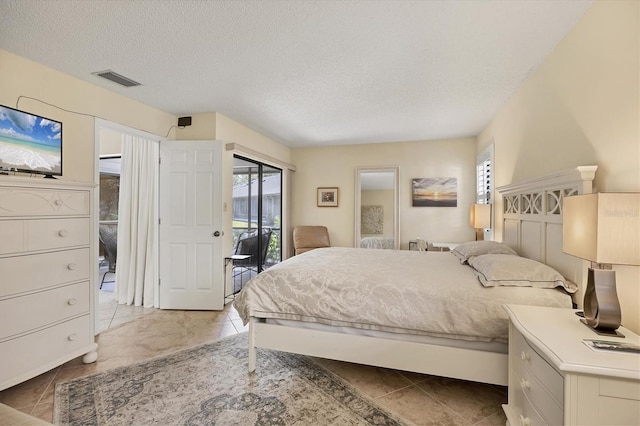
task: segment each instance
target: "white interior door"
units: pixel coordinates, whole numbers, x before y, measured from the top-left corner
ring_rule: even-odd
[[[223,145],[221,141],[163,141],[160,145],[160,188],[159,192],[160,218],[159,232],[160,236],[160,309],[221,310],[224,304],[224,285],[222,243],[222,165]]]

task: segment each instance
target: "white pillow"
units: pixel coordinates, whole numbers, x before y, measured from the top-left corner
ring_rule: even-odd
[[[517,256],[519,255],[510,247],[504,243],[493,241],[471,241],[460,244],[454,248],[451,252],[453,254],[459,259],[462,264],[467,263],[469,258],[474,256],[478,256],[486,254],[505,254]]]
[[[558,272],[549,266],[528,258],[510,255],[498,254],[489,254],[471,257],[468,262],[477,272],[479,279],[483,286],[487,287],[502,286],[525,286],[541,288],[549,288],[562,287],[569,293],[575,293],[577,290],[577,285],[567,280]]]

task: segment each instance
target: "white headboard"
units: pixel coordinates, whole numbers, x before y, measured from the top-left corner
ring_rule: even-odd
[[[503,186],[497,188],[503,199],[503,241],[517,251],[521,256],[533,259],[551,266],[579,286],[579,290],[573,297],[574,302],[580,306],[583,298],[583,290],[586,284],[586,265],[582,260],[562,252],[562,201],[564,197],[579,194],[591,193],[593,189],[592,184],[598,166],[580,166],[541,177]]]

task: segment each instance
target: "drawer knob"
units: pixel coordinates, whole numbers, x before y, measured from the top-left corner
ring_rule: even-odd
[[[528,380],[524,379],[521,379],[520,384],[522,389],[526,391],[527,390],[530,388],[530,384]]]
[[[58,233],[59,236],[62,237],[66,237],[68,235],[68,231],[65,229],[61,229]]]
[[[68,264],[67,268],[70,270],[75,270],[77,266],[75,263],[71,263],[69,264]]]
[[[525,352],[526,351],[522,351],[521,354],[521,359],[524,361],[529,361],[530,359],[530,354]]]
[[[55,205],[57,206],[61,206],[63,203],[63,201],[59,199],[55,200]]]
[[[530,426],[531,422],[529,417],[524,417],[521,413],[519,420],[520,426]]]
[[[68,339],[70,341],[75,341],[77,337],[78,336],[74,333],[70,335],[69,334]]]
[[[71,305],[72,306],[76,304],[77,303],[77,299],[75,298],[70,298],[68,301],[68,305]]]

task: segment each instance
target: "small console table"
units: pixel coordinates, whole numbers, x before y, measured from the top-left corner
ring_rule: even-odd
[[[443,251],[443,249],[453,250],[453,249],[459,245],[459,243],[443,242],[435,242],[431,245],[435,248],[439,249],[439,251]]]
[[[429,243],[433,248],[438,250],[438,251],[453,250],[456,246],[460,244],[461,243],[443,242],[432,242],[434,243]],[[413,250],[416,251],[417,249],[417,241],[415,240],[410,240],[409,243],[409,250]]]
[[[224,277],[225,283],[224,287],[225,291],[225,304],[228,298],[234,300],[236,292],[235,289],[235,282],[236,274],[233,274],[232,278],[231,289],[232,290],[228,291],[227,286],[226,280],[227,276],[227,268],[228,264],[234,261],[239,261],[249,259],[252,255],[232,255],[224,258]],[[245,283],[241,282],[240,291]]]

